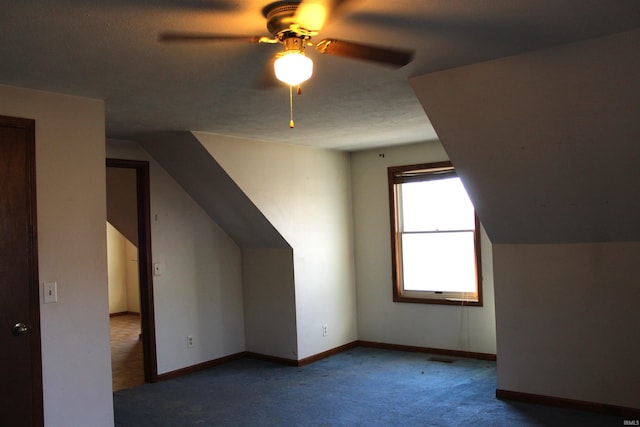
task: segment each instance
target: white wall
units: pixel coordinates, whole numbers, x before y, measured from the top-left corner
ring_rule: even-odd
[[[392,278],[390,220],[387,167],[448,160],[447,154],[438,141],[355,152],[351,154],[355,248],[355,259],[357,283],[359,339],[368,341],[443,349],[496,354],[496,345],[491,244],[483,230],[482,237],[483,307],[462,307],[442,305],[398,303],[392,301]]]
[[[153,276],[157,350],[158,374],[164,373],[240,352],[245,351],[241,262],[240,249],[205,213],[183,189],[135,142],[108,140],[107,145],[107,157],[120,159],[145,160],[150,162],[150,185],[152,257],[154,263],[161,263],[163,271],[161,276]],[[187,336],[194,336],[195,347],[187,348]]]
[[[640,353],[640,319],[638,278],[640,274],[640,242],[619,243],[555,244],[526,245],[508,244],[494,245],[498,350],[498,389],[507,390],[636,408],[640,408],[640,365],[637,358]]]
[[[637,219],[640,208],[640,166],[640,120],[640,57],[637,53],[640,42],[640,28],[634,30],[427,74],[412,78],[410,82],[460,175],[468,180],[468,190],[493,243],[558,243],[604,241],[640,241],[640,223]]]
[[[472,197],[494,243],[494,257],[499,389],[640,408],[640,373],[637,361],[640,342],[638,261],[640,194],[640,121],[640,56],[636,55],[640,44],[640,29],[633,30],[414,77],[410,81],[449,154],[461,173],[469,179]],[[630,243],[587,243],[625,241]]]
[[[242,248],[242,257],[243,287],[244,301],[246,350],[250,352],[289,359],[297,359],[296,315],[293,252],[290,248]]]
[[[36,120],[36,170],[39,283],[54,281],[58,284],[58,303],[40,305],[44,406],[44,420],[47,427],[86,425],[89,419],[93,426],[113,426],[113,419],[107,286],[106,245],[105,223],[106,219],[104,106],[102,101],[4,86],[0,86],[0,114]]]
[[[294,264],[297,341],[297,359],[308,357],[353,341],[357,339],[356,308],[353,261],[352,224],[349,157],[348,153],[273,143],[252,141],[196,132],[195,136],[262,212],[293,248]],[[324,324],[328,325],[329,334],[323,338],[321,329]],[[247,312],[248,323],[252,313]]]

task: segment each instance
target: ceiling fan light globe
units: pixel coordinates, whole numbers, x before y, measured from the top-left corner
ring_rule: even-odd
[[[302,53],[297,51],[288,51],[283,53],[274,61],[274,69],[276,77],[281,81],[291,86],[296,86],[311,78],[313,71],[313,61]]]

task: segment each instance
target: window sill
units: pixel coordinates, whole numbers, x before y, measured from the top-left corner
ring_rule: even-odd
[[[465,306],[478,307],[482,307],[483,305],[482,301],[471,300],[460,298],[445,298],[441,299],[435,298],[425,298],[411,297],[398,295],[394,295],[393,301],[403,303],[433,304],[440,305]]]

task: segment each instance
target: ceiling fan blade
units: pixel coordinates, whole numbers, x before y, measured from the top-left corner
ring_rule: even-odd
[[[270,39],[266,37],[258,36],[246,36],[242,35],[236,36],[201,33],[175,32],[168,31],[159,33],[158,40],[162,42],[220,42],[233,41],[255,43],[265,42]]]
[[[414,51],[379,47],[357,43],[332,39],[326,39],[317,43],[315,47],[321,53],[363,60],[371,61],[390,66],[401,67],[411,62],[414,55]]]
[[[293,21],[300,27],[313,32],[317,32],[321,30],[330,16],[341,4],[346,2],[346,0],[303,0],[297,8]]]

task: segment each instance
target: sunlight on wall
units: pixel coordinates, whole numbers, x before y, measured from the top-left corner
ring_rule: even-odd
[[[109,314],[125,312],[140,313],[140,308],[139,288],[138,261],[137,248],[114,227],[107,221],[107,251],[108,273],[109,303]]]

